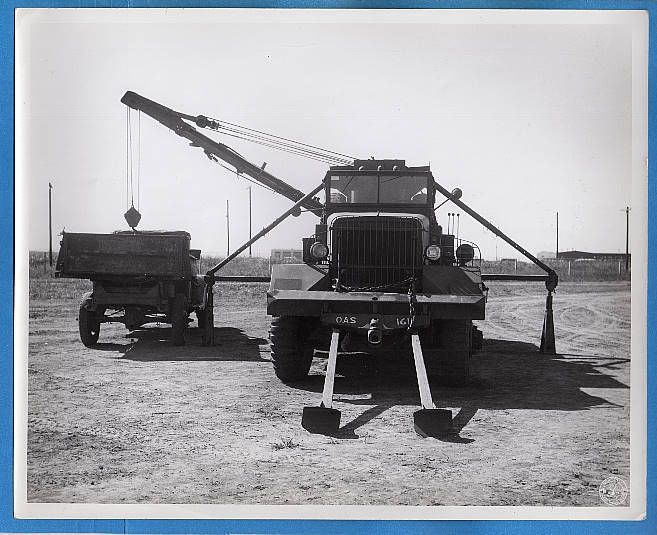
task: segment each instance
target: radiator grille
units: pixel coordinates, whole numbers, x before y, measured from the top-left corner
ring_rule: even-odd
[[[342,286],[364,289],[381,286],[394,286],[414,276],[419,277],[423,261],[422,238],[422,226],[417,218],[386,216],[354,216],[335,219],[329,230],[331,237],[331,265]]]

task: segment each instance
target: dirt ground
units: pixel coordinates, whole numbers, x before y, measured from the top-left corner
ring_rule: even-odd
[[[453,409],[456,433],[442,440],[421,438],[414,432],[412,413],[419,407],[416,381],[388,376],[336,378],[336,408],[342,411],[342,427],[336,436],[311,435],[300,426],[302,407],[320,403],[324,361],[315,359],[309,380],[296,386],[284,386],[274,375],[268,347],[264,284],[222,285],[215,301],[217,347],[201,347],[199,330],[192,323],[186,347],[172,347],[167,341],[169,327],[153,325],[129,334],[122,325],[103,326],[98,348],[86,349],[79,340],[76,321],[80,282],[37,278],[31,282],[29,364],[28,463],[28,501],[35,502],[137,503],[488,505],[601,505],[597,487],[612,474],[629,481],[630,283],[566,283],[559,286],[554,302],[558,356],[538,354],[545,293],[540,284],[491,283],[486,321],[477,322],[485,335],[484,350],[475,355],[475,381],[466,388],[433,387],[435,406]]]

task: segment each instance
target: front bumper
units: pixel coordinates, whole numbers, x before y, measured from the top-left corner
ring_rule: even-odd
[[[275,289],[267,293],[267,314],[275,316],[283,315],[321,317],[330,314],[356,315],[361,314],[372,315],[409,316],[410,310],[409,297],[404,294],[373,292],[352,292],[346,293],[326,291],[283,290]],[[416,294],[415,314],[433,319],[485,319],[485,298],[484,294],[468,295]]]

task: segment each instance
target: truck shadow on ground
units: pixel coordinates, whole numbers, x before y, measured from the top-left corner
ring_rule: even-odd
[[[458,388],[442,385],[434,379],[430,379],[435,407],[460,407],[454,416],[452,432],[442,440],[466,443],[474,440],[459,436],[479,409],[494,410],[520,409],[566,411],[580,411],[600,407],[621,407],[604,398],[587,393],[582,389],[625,389],[630,388],[614,377],[615,371],[628,364],[629,359],[577,354],[542,355],[536,345],[518,341],[486,340],[484,350],[473,355],[473,379],[467,386]],[[371,358],[349,357],[339,362],[338,371],[342,372],[335,380],[335,401],[359,405],[373,405],[351,421],[342,426],[335,438],[359,438],[355,431],[391,407],[401,405],[415,405],[419,408],[419,396],[413,367],[410,357],[402,372],[377,365]],[[290,386],[317,393],[317,404],[322,391],[324,379],[317,361],[307,381]]]
[[[132,331],[124,336],[130,341],[123,343],[98,343],[95,349],[123,353],[122,359],[142,362],[155,361],[239,361],[270,362],[261,357],[259,346],[269,343],[266,339],[250,336],[241,329],[233,327],[215,327],[215,345],[211,347],[202,347],[201,342],[201,331],[197,328],[189,328],[186,337],[186,344],[182,346],[173,346],[170,341],[171,327],[146,327]]]

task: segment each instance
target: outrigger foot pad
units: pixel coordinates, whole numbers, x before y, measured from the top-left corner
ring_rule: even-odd
[[[302,421],[302,427],[311,433],[322,434],[332,434],[338,431],[340,425],[341,413],[339,410],[332,408],[309,406],[303,408]]]
[[[452,430],[452,411],[445,409],[420,409],[414,413],[414,427],[416,432],[423,437],[433,437],[435,438],[444,436]]]

